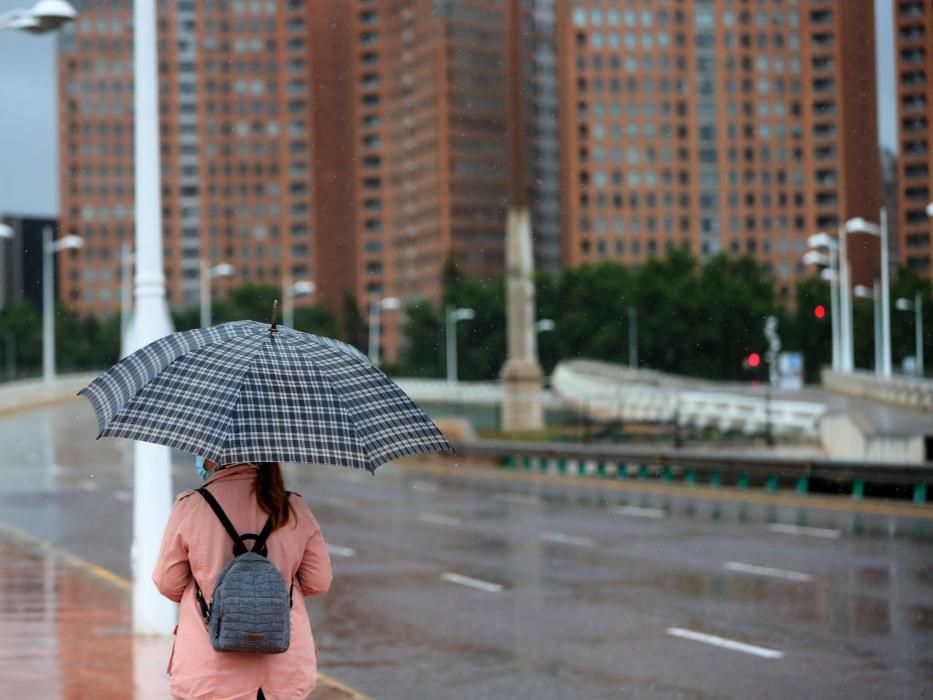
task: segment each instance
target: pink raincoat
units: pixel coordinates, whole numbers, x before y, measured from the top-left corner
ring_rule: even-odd
[[[233,558],[231,539],[203,497],[192,490],[178,495],[165,531],[153,579],[160,592],[170,599],[180,603],[175,642],[168,667],[173,695],[190,700],[254,700],[260,687],[268,700],[297,700],[305,698],[316,684],[317,654],[306,609],[302,597],[326,593],[332,580],[331,566],[319,526],[303,498],[294,493],[290,500],[297,517],[291,516],[288,523],[272,532],[267,543],[268,557],[282,573],[287,585],[294,581],[290,648],[283,654],[257,654],[214,651],[196,600],[195,578],[200,585],[206,599],[210,601],[216,579],[225,564]],[[257,470],[252,464],[223,469],[204,482],[240,534],[259,534],[268,516],[260,509],[251,489]]]

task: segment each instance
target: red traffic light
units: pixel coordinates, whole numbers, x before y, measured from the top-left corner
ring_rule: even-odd
[[[761,363],[761,356],[757,353],[751,353],[747,358],[747,365],[751,368],[757,368]]]
[[[822,305],[817,305],[814,309],[814,316],[818,319],[823,319],[826,314],[826,308]]]

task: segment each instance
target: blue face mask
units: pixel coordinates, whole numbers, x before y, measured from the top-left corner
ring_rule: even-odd
[[[205,464],[205,459],[202,457],[196,457],[195,462],[195,467],[197,472],[199,476],[202,480],[206,480],[212,475],[212,471],[206,469]]]

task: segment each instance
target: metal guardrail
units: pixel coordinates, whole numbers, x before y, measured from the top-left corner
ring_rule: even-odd
[[[854,498],[863,498],[866,484],[911,488],[915,503],[926,503],[928,485],[933,485],[933,462],[910,464],[814,459],[726,450],[714,452],[656,447],[481,440],[453,443],[458,455],[504,460],[506,466],[559,474],[624,478],[635,476],[646,478],[657,477],[670,482],[680,475],[686,484],[697,484],[698,472],[710,475],[710,484],[719,487],[728,476],[738,488],[748,488],[752,479],[762,479],[765,490],[776,491],[781,479],[792,479],[797,493],[807,493],[813,480],[831,483],[849,490]]]

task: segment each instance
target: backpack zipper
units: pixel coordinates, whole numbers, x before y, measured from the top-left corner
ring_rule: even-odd
[[[219,638],[220,633],[221,629],[221,625],[223,616],[223,612],[222,610],[218,618],[215,633],[215,639]]]

